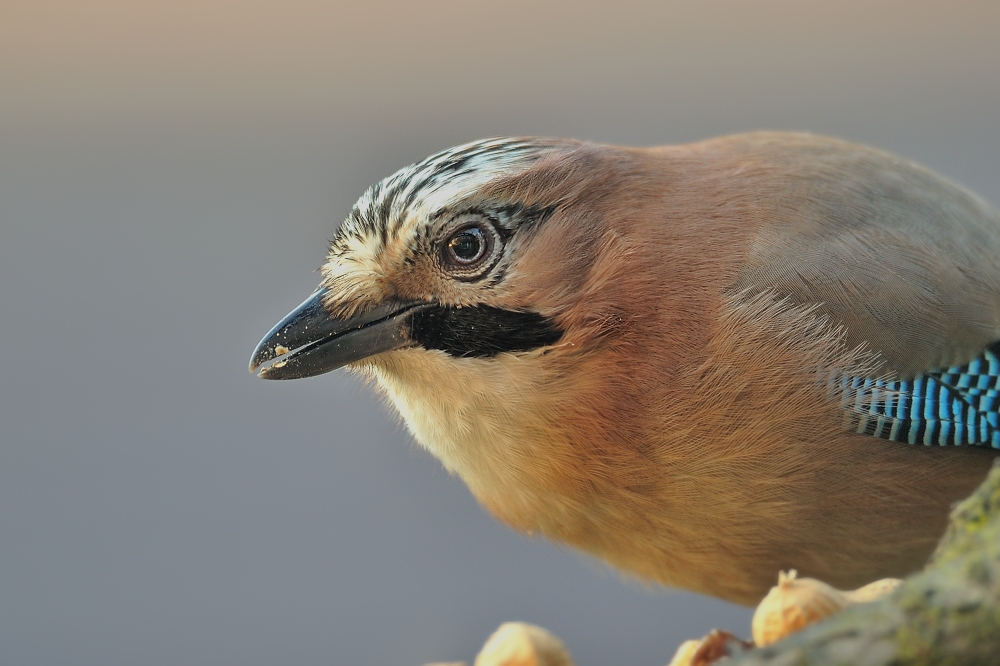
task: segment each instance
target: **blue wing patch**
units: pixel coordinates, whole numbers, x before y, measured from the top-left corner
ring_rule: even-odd
[[[858,377],[845,377],[840,380],[841,390],[854,403],[846,405],[856,432],[899,442],[928,445],[968,445],[1000,448],[1000,414],[998,410],[1000,391],[1000,346],[992,345],[987,351],[967,364],[929,371],[910,380],[888,381]]]

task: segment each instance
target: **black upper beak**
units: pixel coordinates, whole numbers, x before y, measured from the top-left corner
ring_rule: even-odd
[[[410,337],[411,317],[414,312],[430,305],[426,303],[408,303],[390,300],[360,315],[347,319],[334,319],[322,303],[327,290],[321,288],[283,319],[266,335],[253,352],[249,368],[252,373],[262,365],[274,361],[260,371],[259,376],[268,379],[294,379],[321,374],[373,355],[411,345]]]

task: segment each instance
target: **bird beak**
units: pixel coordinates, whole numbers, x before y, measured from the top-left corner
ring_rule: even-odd
[[[326,289],[321,288],[285,317],[264,337],[252,354],[249,368],[252,373],[265,364],[271,363],[259,371],[259,377],[269,379],[293,379],[319,375],[373,355],[411,345],[410,337],[411,317],[414,312],[431,304],[389,300],[360,315],[345,319],[338,319],[332,316],[323,304]]]

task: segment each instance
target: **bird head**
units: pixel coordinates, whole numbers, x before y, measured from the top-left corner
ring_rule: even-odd
[[[268,379],[292,379],[320,374],[344,366],[362,368],[387,363],[398,350],[419,350],[440,357],[490,359],[499,355],[531,353],[563,341],[569,313],[584,275],[593,267],[595,236],[583,223],[555,214],[581,196],[585,189],[579,163],[588,161],[588,145],[569,141],[495,138],[448,149],[400,171],[369,188],[357,202],[332,241],[319,288],[266,335],[253,353],[249,369]]]

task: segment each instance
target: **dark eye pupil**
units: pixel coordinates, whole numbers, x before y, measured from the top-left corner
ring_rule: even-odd
[[[470,228],[459,233],[450,240],[448,246],[450,251],[455,258],[462,262],[470,262],[474,261],[480,257],[483,251],[484,242],[483,237],[483,232],[477,228]]]

